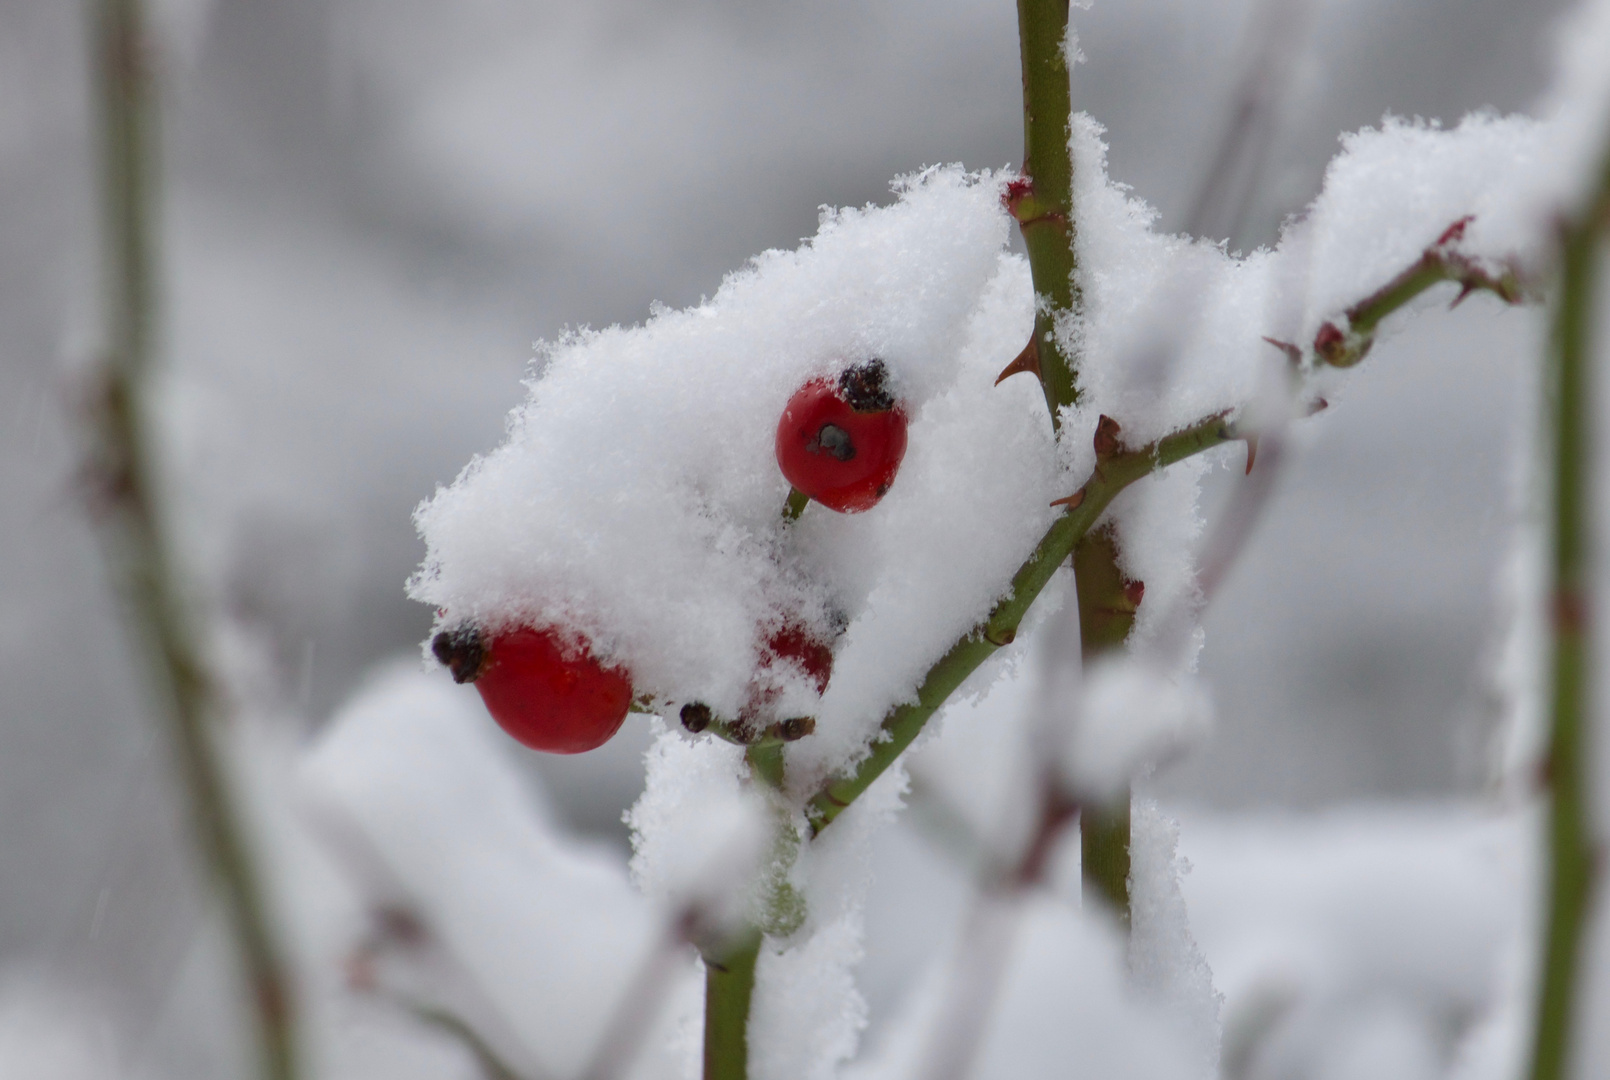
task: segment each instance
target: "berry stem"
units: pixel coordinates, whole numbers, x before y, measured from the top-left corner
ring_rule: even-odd
[[[791,488],[790,493],[783,509],[782,515],[784,522],[792,522],[797,520],[802,514],[810,501],[809,496],[796,488]]]

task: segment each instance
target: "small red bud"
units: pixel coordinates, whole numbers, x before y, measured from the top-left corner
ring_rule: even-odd
[[[1326,363],[1334,364],[1343,358],[1346,338],[1342,331],[1333,323],[1327,321],[1320,328],[1315,337],[1314,350],[1317,356]]]
[[[1111,457],[1120,451],[1120,425],[1110,417],[1103,414],[1099,418],[1093,441],[1094,448],[1098,459]]]

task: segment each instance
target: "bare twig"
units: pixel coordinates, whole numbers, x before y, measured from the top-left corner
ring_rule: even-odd
[[[256,1025],[259,1073],[269,1080],[288,1080],[297,1074],[294,1002],[287,966],[273,932],[259,870],[242,824],[240,807],[229,787],[212,730],[225,706],[219,685],[191,634],[172,543],[166,535],[146,399],[153,360],[157,303],[152,217],[156,203],[155,105],[150,48],[138,0],[100,0],[96,8],[96,96],[100,112],[107,352],[92,379],[86,409],[88,449],[84,470],[86,493],[132,635],[137,639],[155,702],[167,721],[198,847],[220,891]]]
[[[1312,0],[1264,0],[1251,19],[1247,49],[1225,130],[1186,220],[1185,232],[1197,236],[1224,237],[1233,242],[1250,206],[1273,139],[1280,103],[1285,100]]]

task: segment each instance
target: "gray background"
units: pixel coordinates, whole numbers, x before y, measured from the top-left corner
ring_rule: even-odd
[[[682,0],[565,5],[507,0],[168,0],[163,5],[167,404],[176,457],[174,496],[201,594],[266,649],[265,694],[316,727],[376,660],[417,647],[430,618],[401,587],[422,551],[408,520],[413,505],[499,437],[534,341],[572,325],[638,321],[652,302],[693,303],[750,255],[812,233],[818,206],[882,200],[890,177],[935,161],[1006,166],[1021,156],[1016,20],[1008,3]],[[148,720],[73,484],[75,382],[94,346],[94,215],[83,6],[54,0],[0,0],[0,708],[0,971],[42,973],[99,994],[134,1062],[204,1076],[218,1069],[219,1040],[181,1017],[218,979],[208,948],[160,741]],[[1536,321],[1475,300],[1455,316],[1431,315],[1377,351],[1312,436],[1210,617],[1203,665],[1221,708],[1216,741],[1158,781],[1169,795],[1218,806],[1315,804],[1471,790],[1483,784],[1494,713],[1483,673],[1501,630],[1495,575],[1510,524],[1514,447],[1529,418]],[[1235,247],[1259,245],[1313,195],[1338,133],[1394,113],[1454,120],[1471,108],[1527,109],[1543,86],[1553,0],[1332,0],[1317,6],[1281,104],[1269,165]],[[1075,16],[1087,61],[1074,75],[1075,102],[1110,128],[1112,173],[1178,225],[1224,123],[1248,5],[1187,0],[1103,0]],[[636,793],[640,726],[603,751],[577,760],[534,759],[578,828],[620,838],[619,811]]]

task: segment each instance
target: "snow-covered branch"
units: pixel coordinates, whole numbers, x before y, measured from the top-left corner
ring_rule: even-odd
[[[1457,245],[1474,217],[1468,215],[1451,224],[1414,264],[1408,267],[1377,290],[1346,309],[1340,322],[1327,321],[1321,325],[1311,347],[1317,360],[1332,367],[1347,368],[1361,362],[1374,344],[1376,331],[1383,320],[1432,287],[1450,281],[1461,288],[1453,303],[1455,307],[1475,291],[1488,291],[1510,305],[1538,297],[1524,288],[1518,274],[1512,267],[1494,274],[1477,260],[1459,251]]]
[[[995,605],[987,618],[959,640],[928,670],[915,692],[916,701],[898,704],[885,715],[879,736],[850,775],[833,779],[812,796],[806,807],[813,835],[821,832],[883,773],[916,737],[931,716],[981,663],[1014,639],[1024,616],[1054,574],[1120,491],[1144,477],[1194,455],[1241,437],[1232,417],[1218,413],[1159,440],[1132,449],[1122,444],[1117,423],[1104,416],[1095,436],[1096,465],[1085,485],[1063,502],[1067,509],[1056,519],[1012,579],[1010,592]]]

